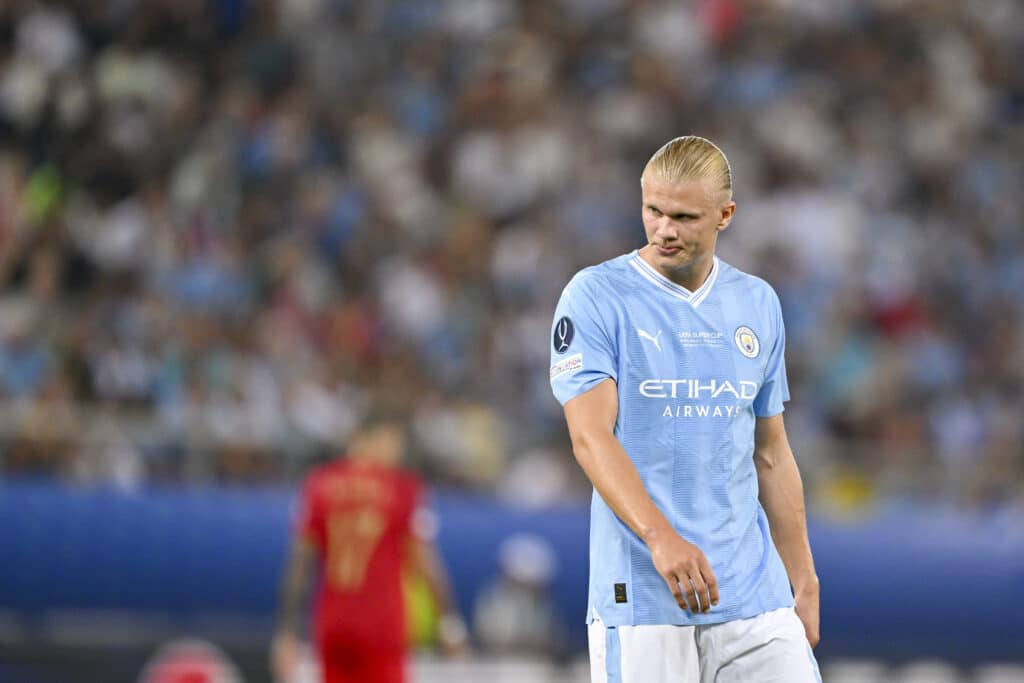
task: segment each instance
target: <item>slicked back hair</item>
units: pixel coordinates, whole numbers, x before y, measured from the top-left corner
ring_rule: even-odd
[[[690,135],[675,138],[664,145],[652,156],[645,167],[642,178],[651,174],[672,183],[688,180],[710,179],[718,189],[722,191],[726,202],[732,199],[732,185],[731,168],[723,152],[715,144],[703,137]]]

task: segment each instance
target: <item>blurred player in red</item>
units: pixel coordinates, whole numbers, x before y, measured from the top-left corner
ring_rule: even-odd
[[[402,585],[403,571],[416,572],[426,580],[442,616],[440,633],[443,648],[458,652],[465,640],[465,627],[452,606],[448,582],[420,509],[423,494],[420,480],[398,468],[405,445],[403,425],[392,416],[379,415],[369,418],[351,439],[347,457],[315,469],[305,481],[299,520],[282,587],[280,621],[272,649],[272,667],[279,683],[290,683],[299,667],[301,622],[313,564],[318,563],[321,579],[315,602],[313,640],[320,659],[324,683],[404,683],[409,634]]]

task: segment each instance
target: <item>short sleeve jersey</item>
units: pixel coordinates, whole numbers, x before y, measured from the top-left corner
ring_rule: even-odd
[[[421,499],[420,480],[400,470],[342,460],[319,468],[310,474],[304,486],[298,522],[299,532],[318,549],[323,573],[316,601],[314,630],[317,642],[324,646],[351,646],[370,651],[401,652],[407,644],[407,629],[401,578],[409,542],[413,536],[414,513]]]
[[[784,361],[785,336],[779,300],[770,285],[715,258],[711,273],[702,287],[692,293],[661,275],[635,251],[579,272],[564,289],[552,323],[550,380],[554,395],[563,404],[609,378],[617,384],[618,414],[614,431],[636,468],[650,496],[681,536],[703,549],[719,581],[720,603],[708,613],[694,614],[680,609],[654,566],[647,546],[615,515],[595,490],[591,506],[589,620],[598,614],[607,625],[719,623],[749,617],[793,604],[788,578],[771,538],[767,518],[758,500],[758,479],[753,459],[755,418],[780,414],[789,398]]]

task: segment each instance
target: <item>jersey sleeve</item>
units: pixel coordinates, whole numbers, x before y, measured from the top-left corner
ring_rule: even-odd
[[[615,343],[616,336],[605,311],[604,316],[594,297],[578,274],[566,287],[557,305],[551,331],[551,362],[549,374],[552,391],[559,402],[563,404],[608,378],[617,380],[618,355]]]
[[[770,417],[784,412],[784,403],[790,399],[785,363],[785,329],[779,299],[772,290],[770,301],[770,314],[769,325],[772,332],[771,344],[767,348],[768,352],[763,384],[754,400],[754,412],[757,417]]]

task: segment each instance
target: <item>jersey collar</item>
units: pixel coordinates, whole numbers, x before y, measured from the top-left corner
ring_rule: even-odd
[[[656,286],[664,291],[697,307],[705,300],[713,287],[720,269],[718,256],[713,257],[712,269],[705,281],[696,291],[691,291],[671,281],[656,270],[642,258],[637,250],[629,262],[639,274]]]

